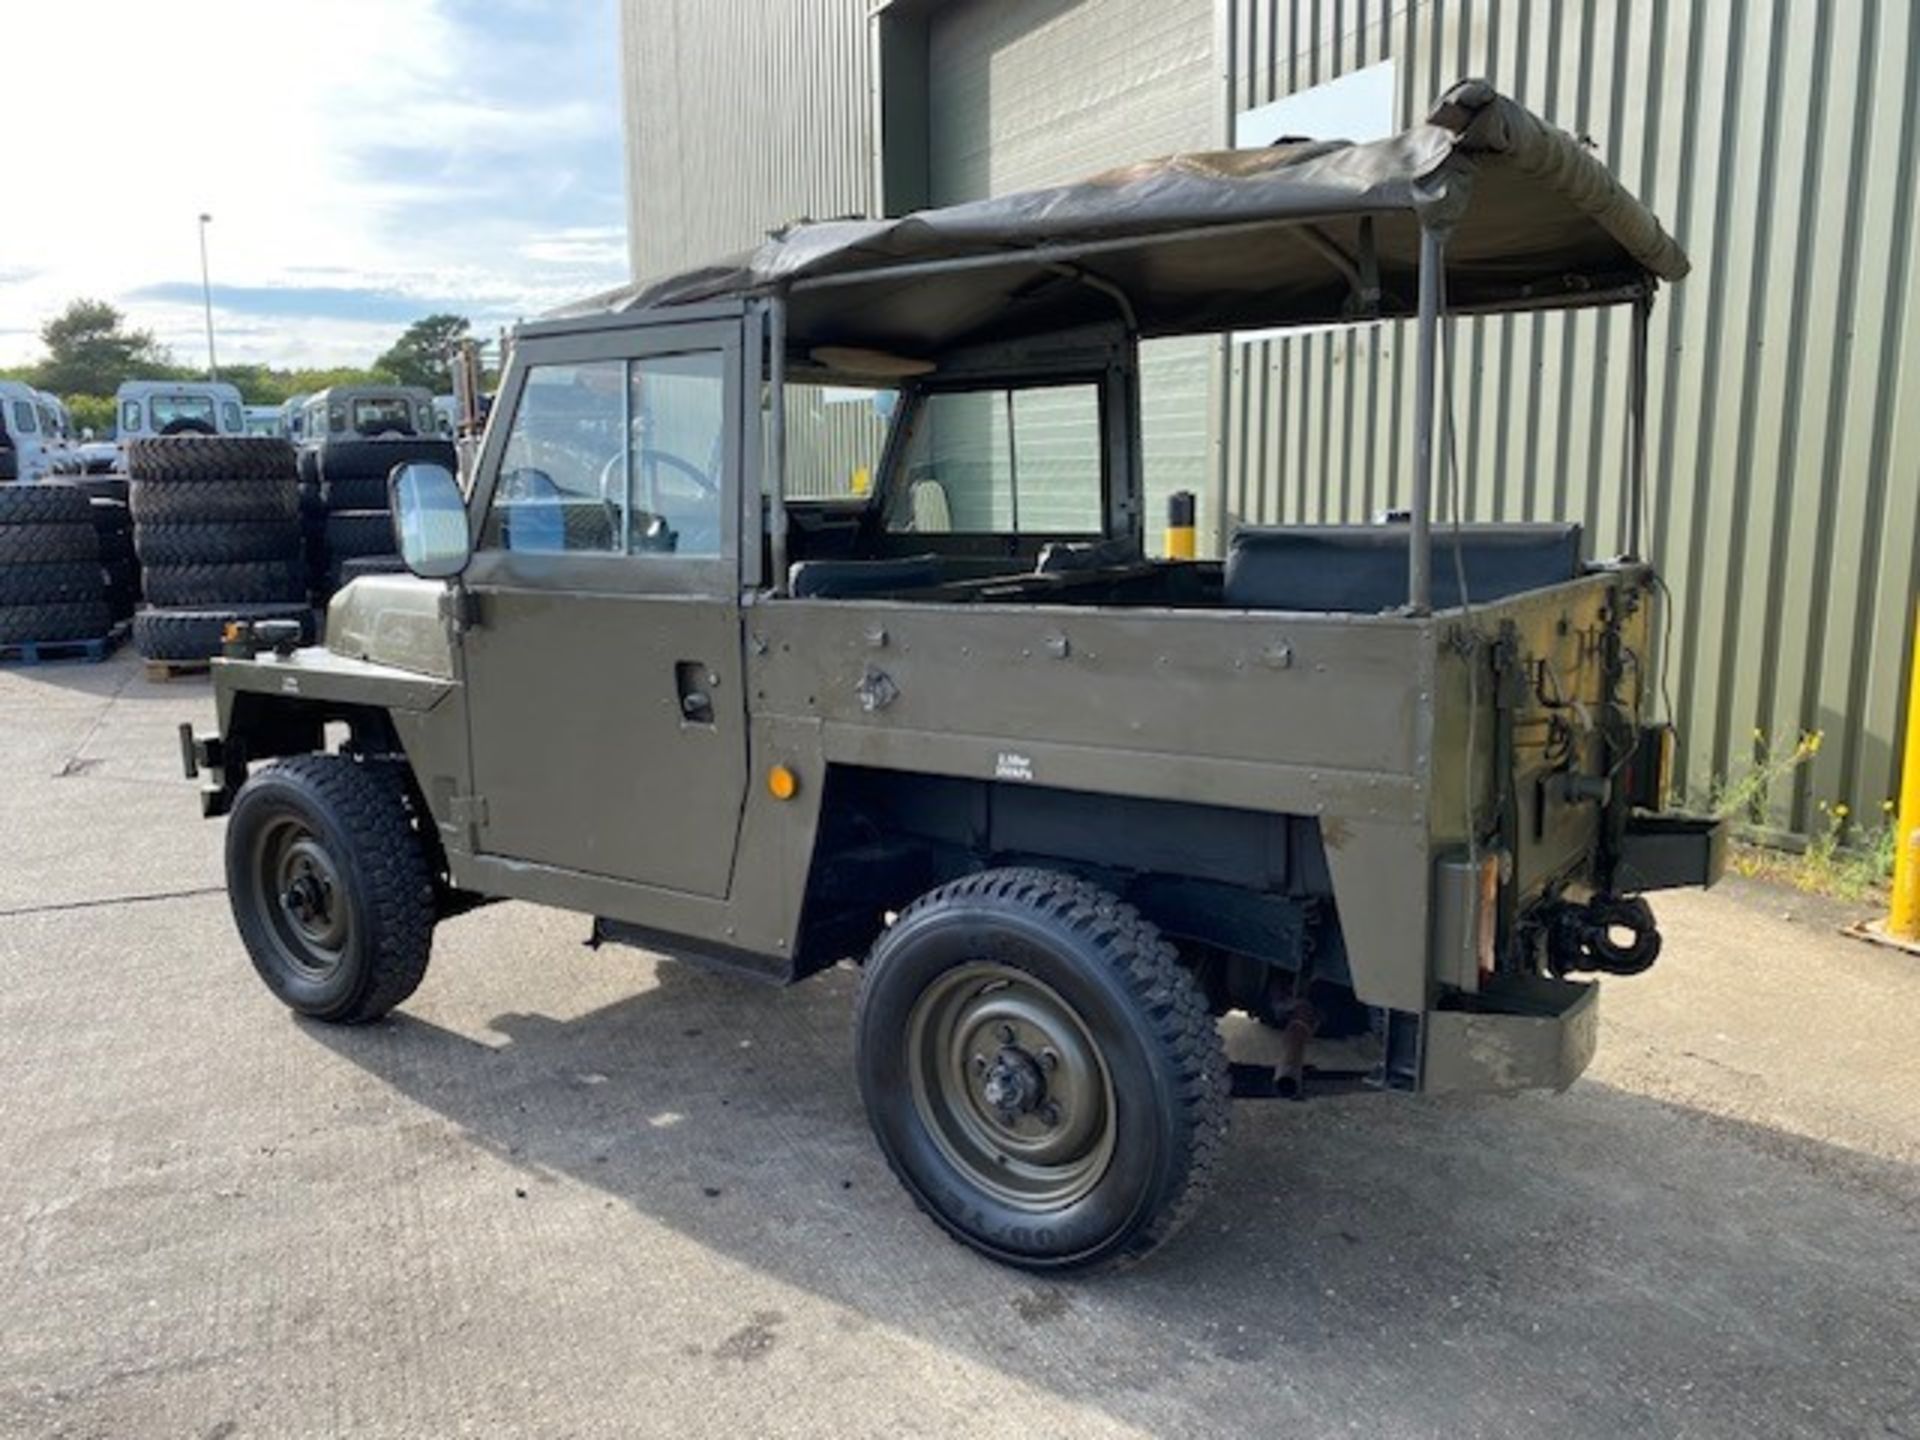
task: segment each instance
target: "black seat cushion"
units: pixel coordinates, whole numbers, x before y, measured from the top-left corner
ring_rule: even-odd
[[[1396,524],[1250,527],[1234,532],[1224,573],[1224,604],[1233,608],[1376,613],[1404,606],[1408,597],[1409,526]],[[1578,524],[1474,524],[1433,530],[1432,601],[1436,610],[1460,605],[1459,571],[1465,569],[1468,603],[1482,603],[1572,580],[1580,573],[1582,531]]]
[[[891,559],[852,560],[822,559],[796,562],[789,570],[789,592],[796,598],[841,598],[877,594],[938,585],[944,579],[940,558],[931,554]]]

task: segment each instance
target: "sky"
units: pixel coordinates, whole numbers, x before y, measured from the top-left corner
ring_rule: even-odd
[[[76,296],[109,300],[189,366],[206,362],[197,217],[205,211],[219,361],[297,366],[370,363],[412,320],[440,310],[468,315],[482,333],[627,279],[617,0],[39,0],[10,6],[0,102],[0,366],[39,358],[38,328]]]

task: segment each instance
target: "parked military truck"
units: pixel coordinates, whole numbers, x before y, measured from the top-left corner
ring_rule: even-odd
[[[183,737],[209,815],[227,815],[228,881],[238,930],[264,982],[299,1013],[348,1024],[381,1016],[422,981],[436,920],[503,896],[582,911],[596,940],[629,942],[778,984],[858,961],[855,1064],[875,1136],[908,1191],[945,1230],[993,1258],[1033,1269],[1079,1268],[1143,1255],[1191,1214],[1221,1153],[1231,1094],[1500,1091],[1571,1084],[1595,1048],[1596,973],[1644,970],[1660,947],[1645,891],[1713,882],[1724,858],[1717,824],[1664,810],[1671,735],[1654,714],[1658,581],[1640,554],[1646,318],[1658,283],[1685,275],[1682,251],[1585,148],[1481,84],[1466,83],[1397,139],[1176,157],[1063,186],[894,219],[795,225],[737,261],[605,296],[520,330],[468,493],[436,466],[397,466],[391,480],[397,543],[416,577],[360,579],[333,600],[324,649],[264,625],[239,629],[215,674],[219,733]],[[1219,560],[1152,559],[1143,491],[1138,343],[1150,336],[1406,316],[1417,351],[1404,518],[1367,526],[1243,526]],[[1437,508],[1436,377],[1447,315],[1621,304],[1634,312],[1629,554],[1595,560],[1572,524],[1460,524]],[[797,494],[800,414],[827,415],[819,391],[883,390],[891,402],[850,411],[885,434],[846,485]],[[1267,1062],[1229,1066],[1215,1018],[1238,1009],[1279,1029]]]

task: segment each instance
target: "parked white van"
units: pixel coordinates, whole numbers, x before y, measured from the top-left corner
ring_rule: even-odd
[[[65,407],[56,397],[36,390],[21,381],[0,380],[0,481],[36,481],[51,475],[78,473],[79,463],[70,435],[70,424]]]
[[[249,405],[244,406],[244,421],[246,433],[253,436],[281,438],[286,435],[284,415],[279,405]]]
[[[381,435],[432,436],[440,433],[431,392],[423,387],[396,385],[356,384],[330,387],[308,397],[303,405],[300,444],[317,444],[332,436],[376,437]]]
[[[247,431],[241,395],[236,386],[223,382],[136,380],[122,383],[116,391],[117,415],[117,438],[122,445],[132,438],[187,433],[243,435]]]
[[[305,405],[310,397],[305,394],[298,394],[287,399],[280,408],[282,433],[297,446],[305,437]]]

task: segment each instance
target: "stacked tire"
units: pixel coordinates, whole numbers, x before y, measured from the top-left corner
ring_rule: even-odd
[[[68,484],[52,483],[10,483],[0,487],[0,647],[101,639],[113,628],[98,540],[88,496]]]
[[[134,613],[140,591],[140,576],[129,505],[124,499],[94,498],[89,501],[91,518],[99,545],[100,561],[106,584],[105,593],[114,623],[126,620]]]
[[[453,470],[457,462],[452,442],[437,438],[396,437],[386,438],[339,437],[329,439],[302,454],[302,468],[311,479],[312,490],[309,502],[309,578],[319,599],[362,574],[397,573],[404,568],[394,546],[387,482],[394,466],[412,462],[434,463]]]
[[[179,662],[203,660],[219,652],[226,624],[236,619],[295,618],[309,623],[294,452],[285,441],[271,437],[180,435],[133,440],[127,448],[133,539],[147,605],[134,616],[134,646],[149,659]]]

